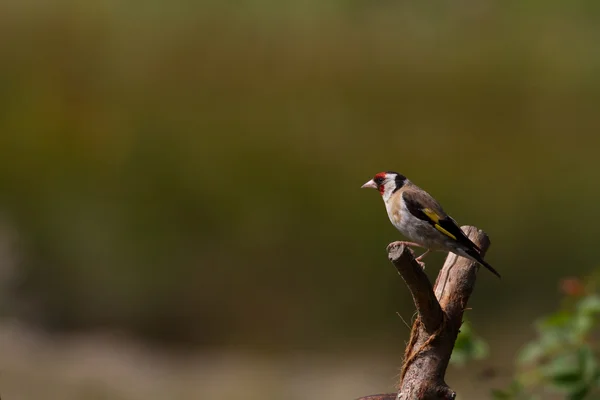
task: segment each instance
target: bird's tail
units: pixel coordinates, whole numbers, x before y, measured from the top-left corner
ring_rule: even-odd
[[[499,278],[501,278],[501,276],[490,264],[486,262],[480,254],[474,249],[466,249],[464,250],[468,258],[470,258],[477,262],[486,268],[494,274]]]

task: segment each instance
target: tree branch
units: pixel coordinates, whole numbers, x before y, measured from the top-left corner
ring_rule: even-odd
[[[409,248],[400,243],[400,246],[395,243],[388,245],[388,257],[400,274],[410,290],[420,318],[426,331],[431,334],[438,330],[442,323],[443,319],[443,314],[442,309],[435,295],[431,284],[423,269],[417,262],[414,257],[414,252]]]
[[[414,253],[408,248],[391,244],[388,248],[389,258],[398,270],[410,290],[418,312],[418,316],[413,325],[409,342],[406,347],[398,394],[386,394],[363,397],[357,400],[448,400],[455,399],[456,393],[448,387],[444,380],[446,371],[462,321],[462,317],[475,284],[478,264],[465,258],[449,253],[433,287],[433,289],[427,277],[414,258]],[[461,228],[470,239],[481,248],[483,256],[491,243],[483,231],[471,226],[465,226]]]

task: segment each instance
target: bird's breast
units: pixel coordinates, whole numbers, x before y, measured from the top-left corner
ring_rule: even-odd
[[[387,210],[389,218],[391,222],[397,229],[401,229],[402,219],[402,203],[401,199],[397,199],[397,201],[393,201],[386,205]]]

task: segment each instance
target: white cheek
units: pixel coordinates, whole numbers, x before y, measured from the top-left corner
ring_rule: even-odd
[[[393,192],[395,188],[395,182],[386,182],[384,185],[385,190],[384,191],[383,196],[384,200],[386,200],[387,201],[393,193]]]

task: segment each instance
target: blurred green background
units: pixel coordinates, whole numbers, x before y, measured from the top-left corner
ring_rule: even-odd
[[[175,398],[309,398],[309,394],[343,400],[392,389],[408,332],[397,312],[409,321],[414,308],[404,284],[386,258],[385,246],[401,236],[390,224],[378,193],[358,189],[378,171],[397,170],[434,195],[458,222],[484,228],[493,242],[486,259],[504,275],[501,281],[482,270],[468,313],[475,329],[489,340],[494,366],[508,363],[521,342],[531,334],[531,319],[557,305],[557,280],[567,275],[581,275],[598,266],[600,149],[600,4],[596,1],[320,1],[62,1],[8,0],[0,3],[0,264],[1,306],[7,338],[2,352],[22,361],[28,359],[16,350],[28,331],[36,332],[32,343],[85,337],[90,349],[106,345],[104,333],[136,342],[146,353],[194,354],[195,365],[222,365],[207,361],[226,353],[233,369],[223,368],[223,381],[263,365],[286,376],[266,372],[235,393],[190,377],[190,390]],[[62,398],[141,398],[126,379],[123,392],[109,376],[91,373],[101,389],[74,378],[39,378]],[[8,355],[0,365],[0,392],[10,398],[34,398],[20,383],[32,379],[36,356],[19,371]],[[453,373],[455,389],[471,390],[475,367]],[[53,341],[46,362],[59,371],[61,352]],[[427,271],[433,278],[444,258],[441,254],[428,257]],[[66,357],[96,366],[91,354]],[[310,362],[290,362],[290,357],[309,357]],[[134,345],[124,345],[113,357],[119,357]],[[160,398],[156,390],[142,398]],[[163,357],[149,364],[167,365]],[[490,382],[475,383],[487,390]]]

